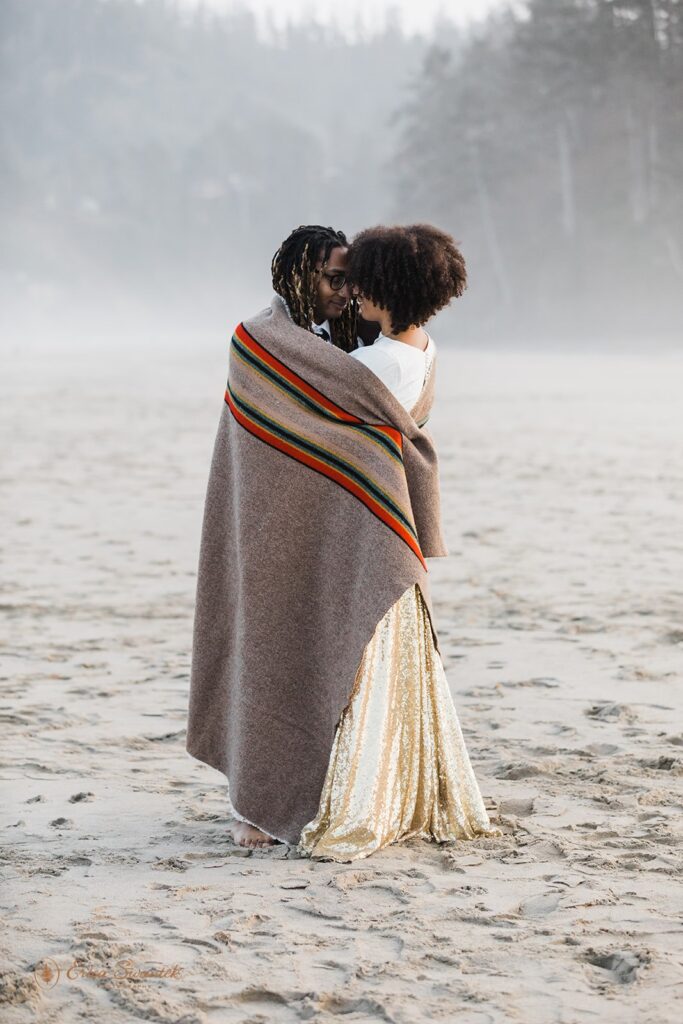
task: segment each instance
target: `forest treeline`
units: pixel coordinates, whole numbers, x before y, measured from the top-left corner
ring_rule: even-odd
[[[467,257],[471,285],[444,322],[454,340],[545,343],[642,338],[653,344],[681,335],[683,313],[683,0],[530,0],[524,13],[502,13],[465,36],[443,18],[430,39],[406,37],[390,20],[381,34],[349,40],[333,30],[299,22],[264,39],[248,10],[218,16],[200,8],[190,13],[167,0],[3,0],[0,17],[0,202],[4,236],[0,261],[0,299],[11,306],[55,309],[64,303],[125,302],[171,314],[179,308],[216,311],[240,295],[269,297],[269,257],[290,228],[304,221],[328,222],[351,233],[371,223],[428,219],[453,232]]]
[[[467,311],[485,335],[513,333],[534,338],[683,337],[683,4],[678,0],[530,0],[525,19],[505,18],[455,53],[444,48],[432,49],[406,110],[394,181],[397,207],[407,217],[419,216],[446,225],[462,239],[477,283],[476,299]]]

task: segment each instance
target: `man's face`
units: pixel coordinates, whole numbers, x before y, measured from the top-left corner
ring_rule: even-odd
[[[323,268],[322,256],[318,261],[317,266],[318,270],[322,271],[318,286],[314,310],[316,323],[321,323],[328,319],[331,320],[339,318],[349,303],[351,295],[348,279],[341,288],[332,288],[339,283],[335,275],[346,274],[348,248],[339,245],[331,250],[326,266]]]

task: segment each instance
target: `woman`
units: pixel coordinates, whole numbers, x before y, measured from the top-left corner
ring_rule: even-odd
[[[493,833],[470,762],[438,650],[433,641],[427,606],[418,586],[413,584],[381,619],[363,655],[350,702],[340,718],[317,816],[304,828],[299,845],[301,853],[338,860],[362,858],[391,843],[415,837],[445,841]],[[350,246],[348,266],[359,300],[360,316],[379,325],[380,335],[373,345],[350,353],[376,375],[408,411],[416,409],[434,365],[435,344],[423,326],[434,314],[462,292],[466,284],[465,264],[451,237],[431,226],[419,224],[407,227],[378,227],[361,232]]]
[[[394,631],[413,595],[424,642],[413,647],[424,665],[433,664],[439,643],[433,630],[425,557],[445,554],[439,518],[438,467],[431,437],[421,428],[433,399],[433,371],[410,413],[370,368],[332,344],[311,342],[311,318],[305,301],[297,314],[279,293],[265,311],[239,325],[232,340],[228,381],[207,490],[198,577],[187,746],[189,753],[227,775],[231,803],[240,822],[253,828],[256,843],[280,840],[312,854],[354,859],[378,848],[375,837],[345,835],[335,851],[321,853],[319,847],[321,810],[330,805],[328,781],[340,779],[339,727],[356,694],[377,691],[362,682],[378,636],[386,638],[385,618],[391,611]],[[455,800],[449,781],[467,778],[462,745],[453,747],[453,721],[448,728],[433,732],[449,748],[424,762],[445,778],[446,802]],[[459,803],[458,834],[471,836],[489,827],[478,791]],[[453,773],[447,777],[448,751],[456,756]],[[417,780],[418,795],[425,791],[423,770]],[[380,830],[380,846],[393,838]],[[387,669],[388,659],[373,658]]]

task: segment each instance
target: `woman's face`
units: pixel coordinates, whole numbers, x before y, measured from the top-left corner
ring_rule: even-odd
[[[364,296],[359,291],[358,298],[358,304],[359,312],[363,319],[373,322],[381,322],[382,318],[386,311],[381,307],[374,304],[371,300]]]
[[[340,317],[350,301],[351,293],[349,284],[346,278],[348,248],[339,245],[331,250],[327,263],[323,268],[322,258],[318,260],[317,267],[321,272],[314,308],[316,323],[321,323],[328,319],[332,320]],[[338,275],[343,275],[345,280],[342,288],[336,287],[341,279]]]

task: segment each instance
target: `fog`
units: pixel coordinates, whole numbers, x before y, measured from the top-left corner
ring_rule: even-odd
[[[291,229],[304,221],[330,224],[351,234],[370,223],[428,220],[454,233],[469,264],[469,290],[440,318],[438,338],[446,345],[667,349],[675,344],[683,328],[683,8],[682,0],[538,0],[493,14],[467,31],[442,16],[429,37],[408,35],[393,25],[357,36],[304,22],[264,34],[247,8],[225,13],[155,0],[4,0],[2,5],[0,178],[3,230],[0,276],[4,344],[14,351],[33,345],[175,345],[201,347],[230,334],[234,323],[269,302],[271,255]]]

